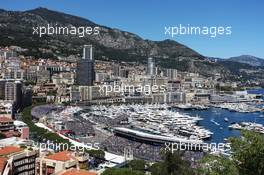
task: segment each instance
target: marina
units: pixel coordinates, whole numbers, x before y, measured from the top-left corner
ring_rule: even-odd
[[[62,110],[59,106],[59,111],[54,110],[40,120],[48,126],[57,130],[66,130],[62,133],[72,134],[67,129],[73,130],[76,135],[73,138],[80,141],[90,136],[95,135],[95,131],[99,131],[104,134],[106,138],[114,134],[115,128],[122,127],[133,130],[136,132],[141,132],[158,136],[173,137],[187,140],[194,140],[215,143],[224,143],[226,138],[240,135],[240,130],[230,130],[230,125],[235,123],[248,122],[264,124],[264,120],[263,113],[257,112],[246,113],[242,112],[235,112],[225,108],[221,108],[211,107],[203,110],[197,109],[188,110],[172,107],[170,105],[162,104],[153,104],[137,105],[139,104],[128,105],[122,104],[124,105],[110,105],[112,106],[99,105],[91,106],[84,109],[79,107],[68,107]],[[83,124],[77,124],[81,122]]]
[[[209,139],[213,133],[198,125],[202,118],[195,116],[191,116],[177,112],[172,111],[167,109],[169,107],[166,105],[150,105],[146,104],[144,105],[131,105],[109,106],[95,106],[91,107],[90,113],[82,116],[94,123],[98,123],[93,119],[97,118],[104,117],[111,119],[119,118],[119,116],[125,117],[127,121],[123,121],[123,124],[126,124],[128,128],[132,128],[136,130],[140,130],[145,132],[163,136],[173,137],[177,137],[189,139],[195,139],[200,140]]]
[[[208,106],[199,104],[195,104],[185,103],[187,104],[182,104],[172,105],[172,107],[185,110],[205,110],[209,108]]]
[[[222,104],[217,104],[211,105],[211,106],[220,108],[230,110],[228,111],[235,112],[247,113],[258,112],[264,112],[264,109],[260,107],[258,107],[254,104],[244,103],[220,103]]]
[[[243,122],[239,123],[235,123],[230,125],[229,127],[230,129],[245,130],[254,131],[259,133],[264,134],[264,126],[261,124],[249,122]]]
[[[250,122],[255,123],[264,124],[264,118],[263,114],[258,112],[250,113],[232,112],[226,109],[216,108],[213,107],[206,110],[197,110],[185,111],[179,110],[189,115],[195,116],[197,115],[204,119],[199,122],[199,125],[203,126],[204,128],[209,129],[213,134],[209,141],[208,139],[206,142],[218,143],[222,143],[225,142],[226,138],[231,137],[235,137],[240,136],[240,130],[230,130],[229,127],[232,123]],[[219,125],[213,124],[212,120],[218,123]],[[174,110],[179,111],[178,109],[174,109]]]
[[[114,155],[123,156],[126,149],[131,149],[135,157],[153,161],[161,160],[160,150],[165,148],[166,144],[178,144],[193,145],[185,154],[191,154],[197,156],[197,159],[201,158],[205,152],[202,145],[227,144],[229,137],[239,137],[242,129],[252,130],[260,133],[264,133],[263,125],[264,121],[263,113],[259,111],[251,112],[246,112],[241,110],[256,109],[263,109],[263,103],[251,103],[248,109],[249,103],[241,103],[215,106],[200,104],[132,104],[99,105],[85,106],[75,106],[45,105],[32,109],[33,116],[39,116],[38,121],[53,131],[58,133],[62,136],[70,139],[77,144],[98,143],[102,149]],[[213,154],[219,151],[212,148],[207,150]],[[231,108],[237,108],[233,111]]]
[[[39,121],[52,130],[64,137],[69,138],[76,143],[99,143],[100,148],[114,155],[124,156],[124,150],[131,149],[135,157],[153,161],[161,160],[160,154],[160,150],[164,148],[166,144],[182,144],[193,145],[190,150],[185,153],[195,155],[197,159],[201,158],[206,151],[203,151],[203,145],[227,144],[229,137],[240,136],[242,129],[255,130],[263,132],[262,127],[264,123],[263,113],[258,111],[254,112],[249,112],[230,110],[230,108],[197,104],[183,104],[179,105],[171,104],[117,104],[115,105],[70,106],[53,106],[46,105],[32,109],[33,116],[39,116]],[[207,150],[212,153],[219,151],[212,148]],[[248,106],[245,102],[236,106]],[[261,104],[256,104],[258,109],[262,108]]]

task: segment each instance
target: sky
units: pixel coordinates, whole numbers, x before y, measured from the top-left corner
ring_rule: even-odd
[[[185,45],[206,56],[225,58],[244,54],[257,56],[264,59],[264,1],[260,0],[169,0],[87,0],[0,0],[0,8],[7,10],[11,10],[22,11],[42,7],[86,18],[98,24],[131,32],[136,34],[143,38],[158,41],[166,39],[172,39]],[[217,27],[221,26],[226,27],[230,26],[232,31],[231,35],[217,35],[214,39],[208,35],[174,35],[174,38],[169,35],[165,35],[165,27],[179,27],[180,23],[182,26],[205,27]]]

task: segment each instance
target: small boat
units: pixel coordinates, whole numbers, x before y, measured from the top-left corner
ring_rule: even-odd
[[[220,124],[214,120],[213,119],[209,120],[216,125],[218,125],[219,127]]]
[[[226,116],[224,119],[225,122],[228,122],[229,120]]]

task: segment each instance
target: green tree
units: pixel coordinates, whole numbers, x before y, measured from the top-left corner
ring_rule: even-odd
[[[233,159],[234,159],[240,174],[245,175],[263,175],[264,173],[264,136],[258,133],[251,131],[242,131],[242,138],[231,138],[230,140],[233,153]]]
[[[168,175],[179,175],[177,174],[185,175],[189,175],[189,174],[193,175],[193,170],[192,170],[190,162],[186,160],[182,159],[183,155],[182,153],[178,152],[170,153],[172,152],[166,152],[165,155],[164,163],[165,167],[165,173],[166,171]]]
[[[150,166],[149,170],[151,173],[151,175],[163,175],[164,173],[164,168],[163,164],[165,163],[162,162],[157,162],[159,163],[155,163]]]
[[[189,161],[182,159],[183,156],[182,153],[178,152],[170,153],[172,152],[164,152],[162,156],[164,161],[157,163],[153,164],[149,169],[152,174],[155,175],[192,175],[194,174],[193,170]]]
[[[131,160],[128,164],[128,166],[130,169],[144,172],[146,167],[146,162],[143,160]]]
[[[197,170],[198,174],[207,175],[239,175],[238,170],[233,160],[226,158],[222,156],[218,156],[208,155],[201,160],[201,165]]]
[[[7,137],[2,133],[0,131],[0,139],[3,139]]]
[[[144,173],[139,171],[129,169],[125,168],[111,168],[109,169],[108,169],[101,174],[104,175],[144,175]]]
[[[22,145],[21,143],[20,148],[25,149],[27,148],[27,146],[23,144]]]
[[[253,131],[242,131],[242,137],[230,138],[231,145],[232,151],[232,155],[231,159],[221,156],[215,157],[217,156],[207,156],[201,161],[202,163],[201,167],[198,170],[199,174],[206,175],[238,175],[236,174],[243,175],[264,175],[264,136],[260,134]]]
[[[52,142],[59,143],[67,143],[69,146],[70,148],[71,143],[69,142],[70,141],[61,137],[56,133],[51,132],[46,129],[36,126],[32,120],[33,118],[31,114],[31,109],[32,111],[33,106],[29,106],[29,107],[24,108],[22,112],[22,121],[26,123],[28,126],[30,130],[30,133],[35,135],[34,141],[35,140],[40,141],[47,140],[54,141]],[[36,106],[39,104],[35,105]]]
[[[90,150],[85,150],[90,156],[100,159],[104,159],[105,155],[105,152],[103,150],[89,149]]]

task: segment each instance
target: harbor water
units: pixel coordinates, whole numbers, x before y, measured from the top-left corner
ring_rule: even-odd
[[[231,128],[227,127],[233,123],[250,122],[252,122],[259,123],[264,125],[264,113],[259,112],[251,113],[232,112],[226,109],[216,108],[208,108],[210,109],[202,110],[193,110],[187,111],[183,110],[175,109],[174,110],[182,112],[188,114],[192,116],[198,116],[204,119],[198,123],[200,125],[214,133],[211,138],[211,139],[206,142],[219,143],[223,143],[225,138],[236,136],[240,136],[240,132],[239,130],[229,129]],[[260,89],[258,90],[251,90],[247,92],[249,93],[253,93],[264,94],[264,89]],[[227,122],[225,119],[226,117],[228,120]]]

